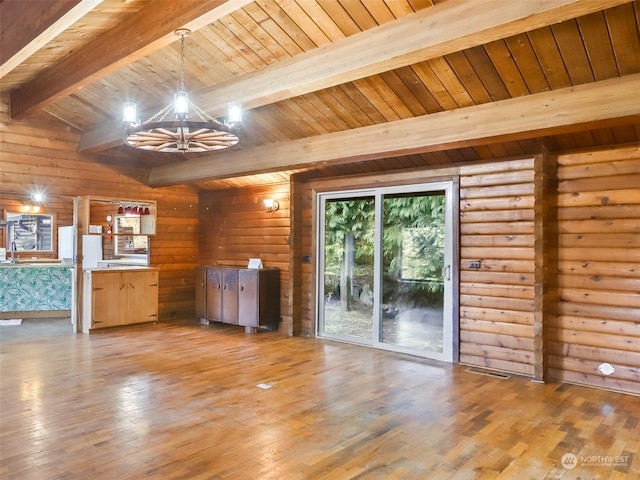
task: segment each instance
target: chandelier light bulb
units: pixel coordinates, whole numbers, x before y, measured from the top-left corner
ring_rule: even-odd
[[[135,102],[125,102],[123,109],[123,122],[128,123],[132,123],[130,124],[136,123],[137,113],[137,106]]]
[[[242,123],[242,110],[240,102],[230,102],[228,105],[228,121],[229,125],[233,126],[238,125]]]
[[[188,93],[184,91],[174,93],[174,109],[176,116],[179,120],[185,120],[188,116],[189,101],[188,97]]]

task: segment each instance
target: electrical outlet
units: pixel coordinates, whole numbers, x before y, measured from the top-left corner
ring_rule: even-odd
[[[469,261],[468,264],[468,268],[473,269],[480,269],[481,267],[481,261]]]

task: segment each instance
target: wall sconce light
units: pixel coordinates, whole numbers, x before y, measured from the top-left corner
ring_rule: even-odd
[[[264,199],[264,204],[266,208],[266,212],[268,213],[272,213],[278,210],[279,208],[279,204],[277,200],[271,199]]]
[[[24,213],[39,213],[41,209],[41,206],[39,205],[38,205],[27,204],[23,205],[22,210]]]

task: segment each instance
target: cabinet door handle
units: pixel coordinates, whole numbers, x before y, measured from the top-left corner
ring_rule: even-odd
[[[131,283],[129,283],[129,286],[133,289],[135,289],[135,286]]]
[[[124,289],[126,285],[127,284],[122,284],[120,288],[120,290]]]
[[[244,289],[244,288],[242,285],[240,288],[240,291],[243,291]]]
[[[206,287],[205,286],[205,282],[202,282],[201,285],[202,288]]]

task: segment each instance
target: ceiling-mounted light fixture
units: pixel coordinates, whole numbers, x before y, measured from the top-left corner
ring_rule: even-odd
[[[36,192],[36,193],[31,194],[31,200],[36,203],[38,204],[42,204],[46,200],[46,196],[44,193],[40,192]]]
[[[159,152],[178,152],[185,153],[214,151],[228,149],[237,144],[239,140],[237,130],[242,121],[242,112],[240,103],[228,103],[228,117],[224,122],[210,116],[189,100],[189,96],[184,87],[184,39],[192,33],[187,29],[180,29],[175,31],[176,36],[181,37],[181,67],[180,90],[174,94],[174,102],[166,106],[146,121],[141,123],[137,118],[135,102],[125,102],[123,112],[123,121],[127,127],[125,143],[134,148]],[[189,120],[189,111],[190,107],[201,120],[197,121]],[[176,120],[164,120],[173,107]]]

